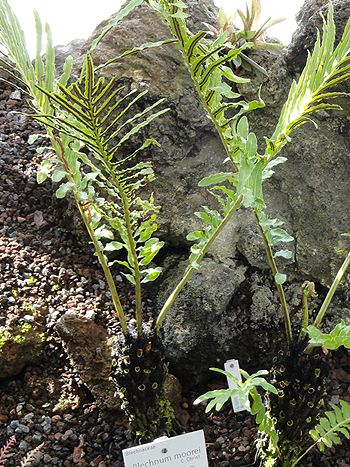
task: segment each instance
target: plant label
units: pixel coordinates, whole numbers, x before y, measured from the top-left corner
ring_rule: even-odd
[[[208,462],[206,450],[204,434],[203,430],[193,432],[169,438],[161,438],[151,443],[126,449],[123,450],[123,455],[125,467],[156,467],[160,466],[173,467],[208,467]]]
[[[227,361],[224,365],[225,370],[230,373],[241,383],[242,379],[240,372],[238,360],[233,359]],[[234,413],[248,410],[249,412],[250,407],[245,406],[240,399],[238,395],[232,395],[231,400]],[[238,386],[233,380],[228,377],[227,376],[227,380],[229,389],[236,389]]]

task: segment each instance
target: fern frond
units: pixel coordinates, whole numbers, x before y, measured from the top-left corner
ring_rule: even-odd
[[[343,320],[337,324],[333,330],[329,333],[322,333],[317,327],[309,325],[306,329],[306,331],[310,338],[308,345],[308,347],[316,347],[321,346],[326,348],[330,350],[336,350],[340,347],[343,346],[348,349],[350,349],[350,325],[346,324]]]
[[[41,451],[44,446],[45,443],[42,443],[36,447],[29,452],[21,462],[20,467],[29,467],[36,458],[36,455]]]
[[[0,462],[4,463],[10,451],[16,442],[16,437],[13,435],[7,440],[5,444],[0,450]]]
[[[40,90],[38,86],[43,87],[46,91],[50,92],[55,89],[55,53],[52,41],[50,28],[46,23],[45,28],[46,45],[45,52],[45,63],[42,58],[43,27],[38,13],[34,11],[34,17],[36,32],[36,57],[34,65],[27,51],[24,33],[16,16],[12,10],[7,0],[0,0],[0,44],[4,47],[7,57],[6,61],[11,73],[16,76],[32,99],[32,103],[35,109],[45,113],[51,113],[52,110],[47,98]],[[72,66],[72,57],[67,57],[64,66],[64,70],[62,75],[59,80],[62,84],[66,84],[69,78]]]
[[[350,405],[347,401],[340,400],[340,406],[338,406],[331,404],[333,410],[325,412],[325,416],[320,419],[318,425],[312,430],[309,433],[314,443],[297,459],[293,463],[291,467],[297,466],[302,458],[315,447],[318,446],[321,452],[336,445],[341,444],[341,439],[340,435],[343,435],[346,439],[350,440]]]
[[[194,35],[188,29],[186,23],[186,5],[180,0],[150,0],[150,5],[156,9],[169,26],[172,33],[177,40],[177,45],[181,52],[203,106],[213,122],[220,136],[228,156],[227,162],[231,162],[231,176],[224,180],[231,183],[236,196],[243,196],[243,206],[263,208],[264,204],[261,187],[264,164],[258,153],[257,141],[255,135],[249,131],[248,121],[245,115],[253,110],[264,107],[263,101],[259,98],[248,103],[235,88],[235,84],[249,82],[249,79],[238,76],[234,73],[232,63],[239,58],[241,53],[251,45],[247,42],[240,47],[235,48],[227,46],[226,33],[222,34],[213,41],[207,38],[205,32],[199,32]],[[217,173],[213,178],[221,177]],[[217,198],[221,205],[220,198]]]
[[[229,399],[234,396],[239,398],[243,407],[250,411],[255,418],[259,431],[265,435],[268,443],[270,452],[275,452],[278,448],[278,433],[269,412],[266,408],[261,396],[258,391],[258,387],[269,393],[277,394],[277,389],[262,377],[269,373],[265,370],[261,370],[254,374],[250,375],[241,369],[241,373],[245,380],[244,383],[240,381],[229,372],[216,368],[209,369],[222,374],[234,381],[236,388],[232,389],[222,389],[210,391],[198,397],[193,404],[198,404],[202,402],[209,402],[205,410],[206,413],[213,409],[220,410]]]
[[[335,28],[332,3],[330,3],[328,11],[327,20],[324,20],[322,35],[318,32],[317,39],[312,53],[309,52],[305,67],[298,81],[292,83],[287,101],[284,105],[275,130],[272,136],[267,142],[266,154],[269,159],[276,156],[288,140],[289,136],[295,129],[304,124],[312,121],[311,117],[321,110],[341,110],[341,106],[328,102],[332,99],[350,95],[344,92],[334,91],[334,87],[350,79],[350,19],[346,25],[342,37],[338,45],[334,48],[335,36]]]
[[[325,416],[321,418],[319,424],[314,429],[310,431],[310,435],[317,444],[320,450],[323,451],[327,448],[329,448],[336,444],[340,444],[341,442],[339,435],[343,435],[348,439],[350,439],[350,405],[348,402],[340,400],[340,406],[338,406],[331,404],[333,411],[329,411],[325,412]]]
[[[69,86],[59,85],[56,92],[50,92],[40,87],[41,92],[46,95],[55,113],[50,114],[41,114],[33,117],[58,131],[62,139],[66,139],[65,148],[70,145],[69,141],[77,141],[89,150],[91,154],[86,154],[78,148],[74,153],[76,158],[68,159],[69,151],[62,154],[62,158],[59,178],[66,173],[69,182],[61,184],[56,194],[61,197],[71,189],[80,204],[87,206],[88,222],[98,246],[110,266],[116,263],[126,268],[125,276],[136,288],[136,313],[138,332],[142,330],[141,299],[141,284],[155,280],[161,272],[160,268],[153,268],[149,266],[164,243],[152,235],[157,229],[156,216],[160,208],[154,204],[153,195],[147,200],[140,199],[139,191],[149,181],[154,179],[153,167],[149,161],[134,163],[133,161],[139,152],[156,143],[153,139],[146,140],[141,147],[126,156],[125,144],[160,115],[164,114],[168,109],[157,110],[162,103],[162,99],[137,112],[137,106],[146,92],[138,93],[134,91],[127,92],[124,86],[119,86],[113,78],[109,83],[102,77],[97,77],[91,56],[88,54],[79,80]],[[125,259],[108,259],[116,250],[123,250]]]
[[[264,389],[265,391],[277,394],[277,391],[275,387],[266,381],[266,379],[261,376],[267,375],[269,371],[261,370],[251,375],[241,369],[240,372],[245,380],[244,382],[240,381],[229,372],[218,368],[210,368],[210,370],[224,375],[235,383],[236,388],[232,389],[223,389],[210,391],[200,396],[195,400],[194,404],[198,404],[205,401],[211,400],[206,408],[206,412],[209,412],[214,406],[216,410],[220,410],[229,399],[234,395],[238,396],[243,406],[250,410],[250,404],[249,399],[253,393],[255,396],[255,392],[258,387]]]
[[[238,92],[236,83],[249,83],[249,79],[238,76],[234,73],[234,62],[240,62],[242,52],[253,44],[246,42],[238,48],[228,44],[226,32],[221,34],[214,40],[210,40],[203,31],[193,35],[188,29],[186,23],[186,4],[181,0],[149,0],[150,6],[155,9],[168,25],[173,35],[177,40],[177,46],[182,54],[203,107],[213,122],[228,156],[223,163],[231,163],[230,169],[226,172],[211,175],[200,182],[200,186],[211,186],[222,180],[226,185],[214,186],[211,190],[221,209],[210,211],[206,207],[204,213],[199,213],[200,218],[207,224],[204,229],[191,233],[188,238],[196,241],[191,250],[189,274],[192,268],[198,267],[197,258],[202,258],[202,253],[217,234],[218,230],[227,220],[225,213],[232,202],[233,198],[242,200],[240,204],[247,208],[253,208],[258,219],[265,206],[262,188],[263,180],[273,173],[268,165],[268,157],[259,155],[256,135],[250,131],[246,114],[265,105],[261,98],[248,102]],[[268,240],[264,237],[266,229],[261,228],[273,269],[278,291],[283,300],[282,306],[286,320],[287,340],[291,340],[292,333],[288,309],[281,284],[285,279],[285,275],[279,275]],[[172,301],[179,290],[180,283],[171,296]],[[161,313],[170,305],[168,300]],[[257,2],[254,7],[258,12]]]

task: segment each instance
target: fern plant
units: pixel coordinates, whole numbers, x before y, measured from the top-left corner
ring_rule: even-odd
[[[121,330],[112,365],[112,378],[137,441],[147,441],[164,434],[172,434],[174,427],[174,413],[164,394],[164,384],[167,373],[167,364],[159,334],[163,320],[173,301],[191,277],[214,240],[242,203],[242,196],[228,191],[220,213],[208,209],[197,215],[208,220],[208,227],[201,233],[193,233],[198,242],[193,246],[188,267],[184,276],[165,304],[153,327],[144,322],[142,310],[142,284],[154,281],[162,270],[153,265],[153,260],[165,243],[156,238],[158,207],[152,194],[148,199],[141,196],[141,189],[155,178],[150,160],[140,161],[139,156],[145,149],[158,144],[153,138],[145,139],[141,147],[131,150],[133,137],[141,132],[156,118],[167,112],[162,99],[143,108],[142,99],[146,93],[128,88],[128,84],[117,78],[107,80],[98,73],[103,68],[126,56],[149,47],[156,47],[174,40],[143,44],[96,68],[89,53],[86,58],[79,79],[71,83],[72,58],[68,57],[61,77],[55,81],[55,61],[50,32],[46,25],[47,43],[45,61],[41,57],[42,28],[39,17],[35,15],[37,31],[37,51],[35,63],[32,63],[26,51],[24,37],[17,19],[6,0],[0,0],[0,42],[6,49],[5,61],[12,60],[6,67],[10,69],[11,84],[19,83],[21,90],[28,95],[34,112],[30,115],[44,126],[52,149],[41,164],[38,173],[38,182],[42,184],[48,177],[57,184],[56,197],[63,198],[69,193],[74,200],[105,276],[120,324]],[[119,296],[112,270],[116,264],[135,290],[135,309],[136,327],[129,322]],[[113,26],[142,1],[133,0],[110,21]],[[92,46],[93,49],[110,28],[110,23]]]
[[[327,448],[330,448],[341,443],[340,435],[343,435],[346,439],[350,439],[350,404],[345,401],[340,401],[340,406],[338,406],[331,404],[333,410],[325,412],[324,416],[320,418],[319,423],[314,429],[310,431],[310,435],[314,442],[292,465],[291,467],[296,466],[301,459],[312,449],[317,445],[322,452]]]
[[[152,267],[151,263],[164,244],[154,234],[157,229],[156,217],[160,207],[155,204],[153,196],[142,198],[140,192],[144,185],[154,179],[151,161],[138,161],[139,153],[157,142],[150,137],[140,147],[130,151],[130,139],[166,111],[160,100],[140,111],[138,105],[145,93],[130,89],[115,78],[107,81],[101,76],[97,77],[92,59],[87,55],[79,80],[68,84],[72,62],[70,56],[66,61],[62,77],[56,82],[54,51],[48,26],[46,27],[47,43],[45,62],[41,57],[42,28],[39,17],[35,15],[37,31],[37,53],[34,66],[29,58],[19,23],[6,0],[0,0],[0,42],[6,47],[7,57],[13,62],[8,65],[12,77],[30,97],[34,112],[31,116],[44,125],[52,150],[44,160],[38,172],[38,182],[42,183],[48,176],[58,185],[56,196],[61,199],[71,192],[106,278],[123,336],[118,341],[112,368],[112,375],[123,403],[123,407],[132,424],[134,435],[139,440],[147,440],[172,431],[174,413],[164,395],[164,383],[167,372],[167,366],[161,344],[155,332],[143,323],[141,284],[155,280],[160,275],[160,268]],[[135,309],[136,327],[129,325],[116,285],[111,268],[116,264],[121,267],[126,279],[131,282],[135,290]],[[127,14],[138,2],[133,2],[118,13],[117,21]]]
[[[210,187],[210,191],[223,207],[232,194],[241,197],[241,206],[253,210],[260,230],[270,268],[276,285],[284,320],[286,341],[274,359],[271,371],[276,392],[272,391],[267,398],[265,416],[271,423],[260,425],[262,436],[259,442],[259,451],[262,464],[266,466],[281,465],[285,466],[296,465],[301,454],[310,445],[306,434],[315,427],[323,411],[323,398],[328,370],[328,362],[320,347],[328,347],[332,349],[349,345],[350,327],[342,322],[328,336],[319,330],[337,287],[347,272],[350,262],[350,254],[347,255],[323,303],[311,325],[307,303],[314,293],[311,282],[302,285],[302,323],[293,330],[290,313],[283,286],[288,277],[277,268],[276,258],[291,259],[292,253],[282,245],[292,241],[292,237],[285,231],[281,220],[268,218],[263,193],[263,183],[273,175],[276,166],[287,159],[278,155],[284,146],[291,141],[291,134],[300,126],[310,122],[316,125],[312,117],[320,110],[342,110],[334,100],[349,94],[333,88],[350,79],[350,20],[346,25],[341,39],[335,47],[335,28],[331,3],[324,23],[322,35],[318,34],[313,52],[309,54],[305,67],[298,81],[293,81],[290,91],[273,135],[266,139],[266,147],[262,150],[258,147],[256,135],[249,129],[248,113],[263,106],[261,99],[247,103],[238,91],[239,84],[247,81],[236,73],[231,63],[254,44],[230,44],[227,31],[222,31],[214,40],[204,32],[192,34],[186,24],[186,4],[181,0],[148,0],[150,4],[167,23],[181,53],[201,102],[213,122],[227,154],[225,162],[229,167],[227,171],[210,175],[199,182],[200,186]],[[342,418],[330,416],[326,429],[331,430]],[[187,238],[200,242],[204,234],[201,230],[192,234]],[[225,393],[213,393],[202,398],[213,398],[210,407]],[[211,216],[204,215],[200,218],[207,223]],[[346,437],[347,430],[341,431]],[[195,244],[194,253],[198,250]]]

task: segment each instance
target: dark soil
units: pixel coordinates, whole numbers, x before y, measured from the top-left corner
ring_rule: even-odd
[[[112,305],[103,276],[87,242],[83,243],[72,233],[71,224],[65,215],[65,206],[54,200],[51,182],[38,186],[36,182],[36,170],[42,156],[36,153],[36,145],[28,145],[28,137],[39,129],[31,120],[16,112],[24,109],[20,96],[9,89],[2,89],[0,99],[0,326],[20,320],[31,306],[44,317],[47,337],[42,358],[36,366],[28,367],[15,378],[0,382],[0,449],[13,434],[17,441],[4,462],[6,466],[19,466],[28,452],[41,445],[30,465],[45,466],[122,466],[121,450],[129,445],[128,427],[121,414],[105,412],[99,409],[67,360],[54,328],[57,319],[67,311],[89,317],[113,331],[117,326],[112,313]],[[243,414],[234,415],[229,407],[218,413],[205,415],[202,407],[193,407],[192,403],[199,393],[183,394],[183,406],[190,414],[188,430],[203,429],[207,442],[209,465],[213,467],[244,466],[253,465],[255,454],[254,442],[257,430],[251,416]],[[337,402],[340,398],[350,401],[350,360],[347,353],[339,352],[333,358],[334,368],[331,373],[332,401]],[[322,455],[316,452],[304,465],[325,467],[350,466],[350,444],[347,440],[343,445]],[[124,285],[120,276],[116,276],[122,295],[123,303],[132,312],[134,298],[131,291]],[[152,303],[148,302],[149,316]]]

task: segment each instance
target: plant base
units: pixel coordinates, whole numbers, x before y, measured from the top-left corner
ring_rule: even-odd
[[[122,408],[125,412],[129,420],[133,438],[137,443],[149,442],[160,436],[172,434],[175,418],[174,411],[164,393],[164,384],[168,371],[168,365],[165,359],[163,346],[154,330],[145,327],[141,336],[137,336],[136,331],[130,331],[127,337],[121,338],[116,349],[115,358],[112,363],[112,378],[116,386],[118,394],[122,400]]]
[[[293,343],[285,350],[280,350],[274,360],[274,365],[271,371],[273,378],[272,382],[278,391],[278,395],[270,394],[267,404],[279,436],[279,452],[272,454],[264,451],[264,444],[261,449],[262,465],[267,466],[289,467],[310,444],[311,439],[308,432],[317,424],[318,420],[324,411],[324,403],[323,399],[326,389],[329,364],[327,356],[319,348],[314,350],[309,354],[303,353],[307,343],[301,340]]]

